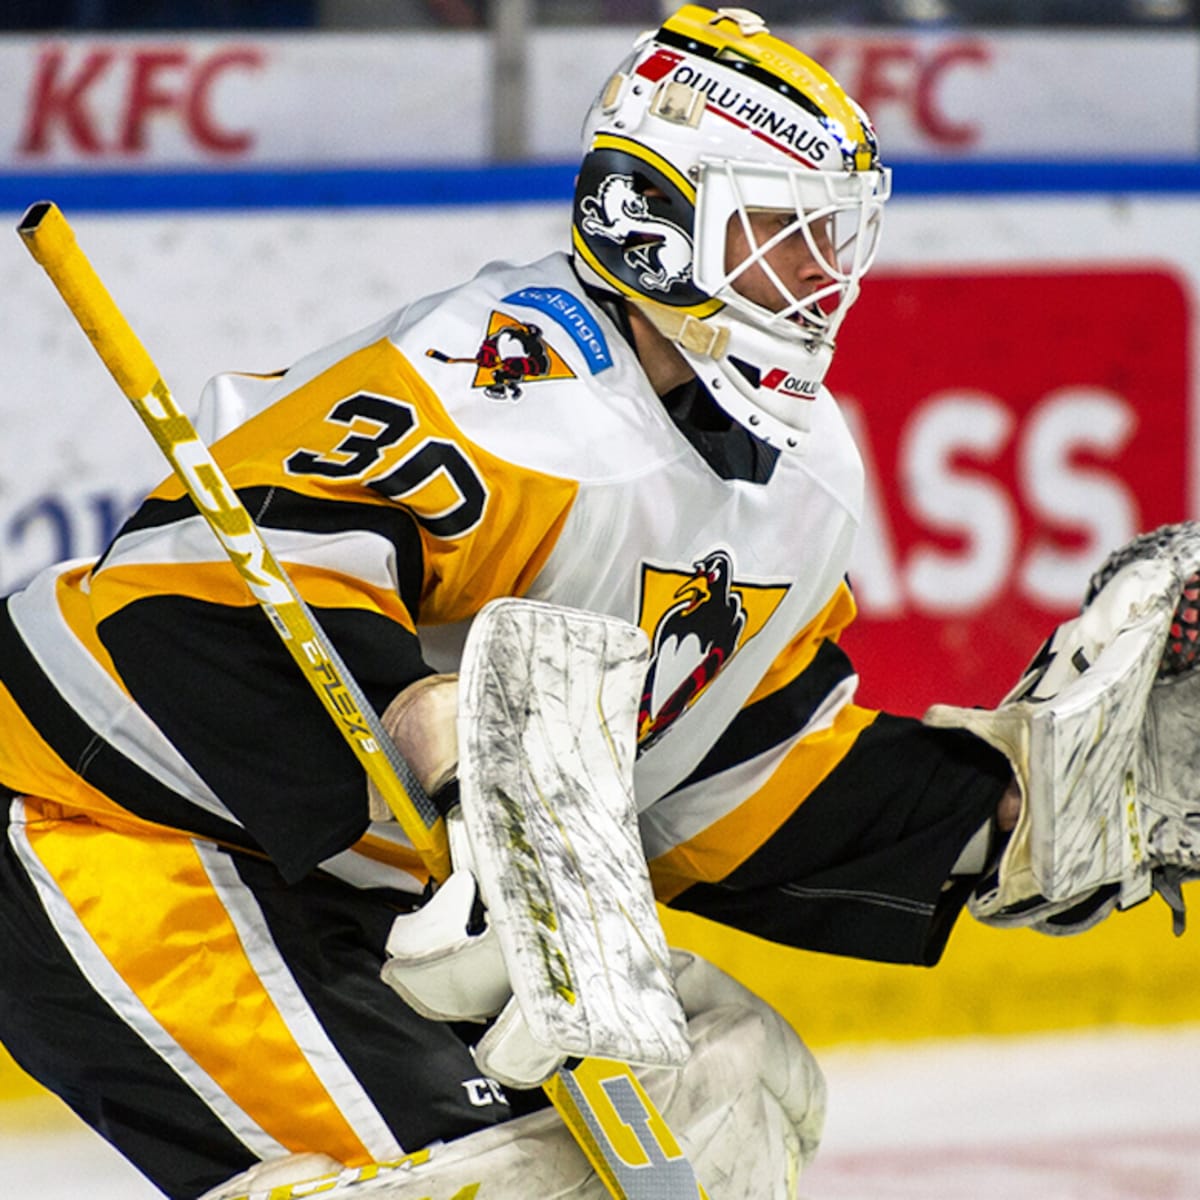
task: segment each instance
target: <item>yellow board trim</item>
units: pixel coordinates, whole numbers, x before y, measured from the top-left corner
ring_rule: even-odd
[[[686,913],[661,910],[669,943],[695,951],[736,977],[777,1009],[811,1046],[888,1043],[977,1036],[1009,1036],[1112,1026],[1164,1026],[1200,1023],[1200,957],[1187,942],[1172,936],[1170,913],[1155,897],[1128,912],[1115,914],[1096,928],[1078,936],[1053,938],[1027,930],[1001,930],[983,926],[964,913],[952,934],[942,961],[934,969],[861,961],[778,946]],[[1194,914],[1200,902],[1200,888],[1190,883],[1184,890]]]

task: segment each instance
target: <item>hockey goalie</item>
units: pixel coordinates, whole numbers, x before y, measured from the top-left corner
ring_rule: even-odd
[[[846,570],[863,507],[863,465],[825,378],[839,330],[875,257],[890,183],[869,118],[828,73],[745,10],[684,7],[637,41],[586,114],[568,247],[530,265],[497,264],[271,376],[223,374],[205,392],[202,427],[216,464],[325,634],[447,834],[449,870],[435,875],[310,688],[176,473],[149,495],[99,559],[52,567],[0,605],[0,785],[6,834],[0,856],[0,1042],[172,1200],[384,1194],[394,1200],[550,1200],[557,1197],[786,1200],[818,1147],[826,1101],[821,1071],[795,1030],[737,982],[665,943],[655,905],[670,905],[784,945],[886,962],[936,964],[958,917],[1072,934],[1160,892],[1182,930],[1185,882],[1200,873],[1199,525],[1151,530],[1098,565],[1077,617],[1056,629],[996,710],[934,707],[922,721],[856,705],[856,673],[838,641],[856,611]]]

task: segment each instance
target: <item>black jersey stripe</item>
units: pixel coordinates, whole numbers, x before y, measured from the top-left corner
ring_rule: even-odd
[[[862,733],[841,762],[768,839],[720,883],[696,883],[670,902],[673,906],[782,944],[879,961],[930,964],[937,961],[971,884],[946,890],[945,883],[962,849],[994,811],[1011,773],[1004,755],[964,731],[928,728],[917,719],[882,714]]]
[[[853,668],[847,656],[835,643],[827,641],[821,645],[809,666],[787,685],[742,709],[727,727],[695,769],[673,791],[679,791],[749,760],[791,738],[804,726],[836,685],[853,673]]]
[[[368,824],[366,783],[363,768],[258,606],[230,607],[178,595],[154,595],[135,600],[101,621],[99,633],[132,695],[291,882],[300,878],[325,858],[346,848],[361,836]],[[379,613],[356,609],[315,608],[314,614],[377,713],[405,686],[427,672],[416,635]]]
[[[93,730],[63,697],[43,671],[16,630],[6,599],[0,606],[0,665],[4,683],[20,708],[50,748],[75,772],[115,803],[140,818],[210,838],[253,849],[253,843],[245,830],[189,802],[141,768]]]
[[[439,1138],[455,1138],[512,1116],[509,1106],[488,1092],[489,1103],[471,1103],[465,1083],[481,1076],[465,1044],[479,1037],[480,1026],[462,1026],[426,1019],[402,1002],[380,976],[380,963],[387,957],[385,945],[397,912],[411,907],[413,898],[382,889],[358,892],[318,872],[284,890],[270,864],[231,855],[240,880],[251,890],[289,972],[345,1062],[405,1148],[422,1147]],[[312,937],[313,928],[338,930],[336,944]],[[298,908],[306,914],[303,922],[295,919]]]
[[[410,512],[399,505],[384,506],[357,501],[320,498],[276,486],[258,486],[239,489],[237,493],[253,520],[260,527],[321,535],[360,532],[378,535],[393,545],[399,574],[400,597],[416,621],[423,581],[422,548],[418,527]],[[173,500],[147,499],[123,525],[113,546],[119,544],[121,537],[134,532],[163,527],[196,517],[197,508],[189,495]]]

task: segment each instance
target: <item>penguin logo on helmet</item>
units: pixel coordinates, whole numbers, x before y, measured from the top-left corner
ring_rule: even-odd
[[[673,307],[692,308],[697,305],[713,307],[708,296],[697,289],[692,278],[693,256],[694,188],[660,156],[632,139],[609,136],[601,137],[582,165],[576,193],[574,220],[575,249],[602,278],[625,293],[650,298]]]
[[[692,239],[677,225],[652,213],[645,195],[637,191],[634,175],[615,173],[605,177],[600,183],[596,194],[582,197],[580,226],[585,234],[606,238],[620,245],[626,262],[638,272],[642,289],[667,292],[677,283],[687,283],[691,281]]]

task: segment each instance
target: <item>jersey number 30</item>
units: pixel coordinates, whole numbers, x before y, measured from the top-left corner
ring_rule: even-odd
[[[416,443],[388,473],[367,482],[367,486],[393,500],[404,502],[415,518],[430,534],[442,538],[458,538],[479,524],[486,505],[488,489],[462,450],[451,441],[427,437]],[[405,402],[361,391],[336,403],[325,420],[352,428],[357,424],[360,432],[350,432],[327,453],[298,450],[284,464],[289,473],[345,480],[362,477],[378,463],[387,449],[405,437],[417,424],[414,408]],[[439,475],[450,483],[457,497],[450,505],[433,511],[421,503],[417,494]]]

